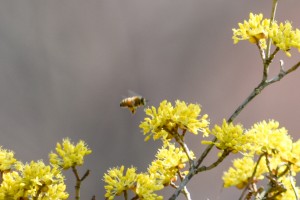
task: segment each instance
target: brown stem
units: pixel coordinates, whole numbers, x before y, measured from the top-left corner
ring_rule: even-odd
[[[72,166],[72,170],[74,174],[76,179],[75,190],[75,199],[78,200],[80,199],[80,192],[81,182],[89,175],[90,171],[91,170],[87,170],[85,173],[82,177],[82,178],[79,177],[78,172],[76,168],[76,166]]]
[[[250,178],[247,184],[240,197],[239,200],[242,200],[244,196],[250,185],[250,183],[251,185],[253,181],[256,173],[257,171],[258,166],[263,156],[264,158],[265,154],[261,154],[263,155],[260,155],[257,162],[251,177]]]
[[[201,173],[199,172],[210,170],[218,166],[230,153],[230,151],[227,151],[225,150],[222,155],[218,158],[218,160],[213,163],[209,166],[208,167],[204,166],[201,167],[197,169],[196,173]]]

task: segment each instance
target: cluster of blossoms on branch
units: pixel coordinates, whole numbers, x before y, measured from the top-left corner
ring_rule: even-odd
[[[279,23],[266,18],[264,19],[262,14],[256,14],[250,13],[249,19],[247,22],[245,19],[244,23],[239,23],[239,29],[233,29],[233,39],[235,44],[242,40],[248,40],[252,43],[257,44],[263,49],[267,48],[266,40],[269,38],[272,42],[275,47],[285,52],[287,56],[291,57],[290,48],[296,48],[300,52],[300,30],[298,29],[293,30],[291,22],[287,21],[284,23]]]
[[[224,187],[235,186],[240,189],[243,189],[251,184],[253,185],[251,193],[255,193],[259,192],[257,188],[258,182],[260,180],[267,179],[274,184],[278,184],[276,190],[273,188],[275,192],[270,192],[269,195],[274,195],[278,199],[286,198],[287,199],[291,199],[295,198],[295,193],[299,194],[300,190],[299,188],[295,186],[296,182],[295,176],[300,170],[300,140],[293,142],[291,137],[286,129],[282,127],[279,127],[279,123],[271,119],[269,122],[263,121],[255,124],[248,130],[244,130],[241,125],[228,124],[225,120],[221,127],[217,126],[211,131],[211,134],[217,137],[218,141],[214,145],[222,151],[229,151],[233,153],[240,153],[244,157],[233,160],[233,166],[223,175]],[[201,141],[205,144],[209,144],[211,141]]]
[[[196,134],[200,131],[203,133],[203,137],[213,136],[217,138],[215,142],[202,139],[201,143],[207,145],[214,144],[220,151],[219,156],[222,156],[224,152],[231,153],[240,153],[244,157],[233,161],[233,166],[223,175],[224,187],[235,186],[241,190],[250,184],[254,187],[251,193],[258,192],[257,185],[259,180],[270,179],[273,183],[278,185],[272,194],[278,199],[289,196],[294,197],[299,191],[299,187],[291,187],[295,185],[295,175],[300,169],[300,140],[293,142],[291,137],[285,128],[279,127],[279,123],[273,120],[260,122],[255,124],[248,130],[244,129],[242,125],[238,124],[228,123],[225,119],[221,126],[215,125],[213,129],[208,129],[209,122],[207,114],[200,116],[201,109],[198,104],[187,104],[182,101],[176,101],[174,108],[170,102],[163,101],[158,108],[152,107],[145,110],[147,116],[140,125],[147,141],[151,135],[154,140],[161,139],[164,145],[158,152],[156,156],[157,159],[151,163],[146,173],[137,174],[136,169],[132,167],[127,169],[126,174],[123,167],[110,169],[104,176],[106,194],[106,198],[112,200],[117,196],[127,194],[128,191],[132,191],[137,197],[132,199],[163,199],[154,192],[162,189],[167,186],[172,186],[176,188],[176,182],[179,178],[181,181],[188,171],[181,171],[189,161],[195,159],[194,154],[183,146],[177,148],[168,141],[174,139],[179,145],[183,143],[186,131]]]
[[[145,110],[146,115],[148,115],[140,125],[143,131],[146,136],[145,141],[149,140],[152,136],[155,141],[159,139],[163,142],[163,146],[158,151],[156,155],[156,159],[150,164],[146,173],[136,173],[136,169],[132,167],[127,169],[126,173],[124,173],[124,166],[110,169],[104,176],[105,185],[106,192],[105,197],[110,200],[114,199],[117,195],[128,195],[128,191],[132,191],[134,195],[133,199],[145,199],[150,200],[163,199],[163,197],[156,194],[155,192],[169,186],[176,187],[175,183],[179,177],[180,180],[187,172],[185,169],[187,163],[195,158],[194,153],[182,147],[176,147],[175,144],[170,142],[172,138],[178,138],[175,140],[182,140],[185,133],[187,131],[197,134],[199,130],[206,130],[209,123],[206,115],[199,118],[201,110],[199,105],[193,104],[186,105],[186,103],[182,101],[176,101],[176,105],[173,107],[171,103],[163,100],[158,108],[152,107]],[[180,134],[179,135],[179,130],[184,133]]]
[[[136,168],[132,167],[128,168],[124,173],[124,166],[113,168],[109,170],[104,176],[104,180],[106,184],[105,188],[107,192],[106,191],[105,197],[110,200],[114,199],[116,196],[123,195],[128,195],[128,191],[132,191],[136,199],[147,199],[152,200],[159,199],[163,199],[162,196],[157,195],[155,192],[162,189],[167,186],[173,183],[176,179],[178,173],[186,173],[179,171],[184,168],[185,164],[188,160],[187,155],[183,152],[181,148],[176,148],[174,144],[166,142],[161,149],[159,149],[156,155],[156,159],[149,165],[147,172],[143,173],[137,173]]]
[[[29,200],[61,200],[68,199],[69,195],[66,191],[66,186],[64,182],[64,177],[61,170],[73,167],[83,164],[83,157],[91,153],[91,152],[83,141],[80,141],[77,145],[72,144],[68,138],[64,139],[62,144],[57,143],[57,152],[61,157],[57,156],[54,152],[49,154],[51,165],[47,165],[41,160],[36,162],[34,161],[24,164],[16,159],[13,152],[0,148],[0,171],[2,179],[1,178],[0,193],[0,200],[22,200],[20,199]]]

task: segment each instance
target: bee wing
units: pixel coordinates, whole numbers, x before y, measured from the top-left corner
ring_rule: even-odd
[[[142,96],[131,90],[128,90],[129,97],[130,96],[137,96],[141,97]]]

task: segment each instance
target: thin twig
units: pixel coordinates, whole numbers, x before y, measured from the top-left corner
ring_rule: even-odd
[[[192,167],[194,164],[194,162],[192,158],[191,159],[191,154],[189,149],[186,144],[181,137],[177,134],[176,133],[174,137],[176,141],[179,145],[180,145],[187,156],[189,160],[190,167]]]
[[[75,199],[78,200],[80,199],[80,188],[81,182],[79,177],[78,172],[75,166],[72,166],[72,170],[76,178],[75,191]]]
[[[296,188],[294,179],[292,175],[292,171],[290,169],[289,173],[290,171],[289,179],[290,177],[290,182],[294,192],[296,200],[299,200],[299,196],[297,190],[299,189]]]
[[[265,59],[266,57],[264,49],[262,48],[259,42],[259,40],[257,40],[256,45],[258,47],[260,55],[261,58],[263,63],[265,62]]]
[[[225,150],[222,155],[218,158],[218,160],[213,163],[209,166],[208,167],[204,166],[201,167],[196,170],[196,173],[201,173],[199,172],[210,170],[218,166],[230,153],[230,151],[227,151]]]
[[[90,171],[91,170],[87,170],[83,176],[82,177],[82,178],[79,177],[78,172],[76,168],[76,166],[72,166],[72,170],[76,178],[75,191],[75,199],[78,200],[80,199],[80,192],[81,182],[89,175]]]
[[[258,159],[256,163],[256,165],[250,178],[249,179],[247,184],[240,197],[239,200],[242,200],[244,196],[250,185],[250,183],[251,185],[253,181],[256,173],[257,171],[258,166],[263,156],[265,156],[265,154],[261,154]]]
[[[127,190],[125,190],[124,193],[124,199],[127,200],[128,198]]]
[[[87,170],[80,180],[81,182],[86,178],[88,178],[86,177],[90,174],[90,170]]]
[[[177,189],[179,187],[173,182],[171,182],[170,185],[172,188]],[[184,194],[184,191],[182,189],[181,193]]]
[[[275,19],[276,11],[278,3],[278,0],[273,0],[271,15],[270,22],[270,27],[272,26]],[[266,58],[268,58],[270,54],[272,40],[269,38],[268,37],[267,43]]]
[[[186,186],[185,186],[182,191],[182,192],[185,196],[187,200],[192,200],[190,194],[190,192],[188,190]],[[183,178],[179,170],[177,173],[181,181],[183,180]]]
[[[177,189],[174,193],[169,199],[170,200],[175,200],[178,196],[182,190],[192,178],[196,173],[197,168],[200,166],[204,159],[210,151],[214,145],[213,143],[209,145],[208,145],[200,157],[192,167],[191,166],[188,173],[182,181]],[[216,136],[212,141],[212,142],[216,142],[217,140]]]

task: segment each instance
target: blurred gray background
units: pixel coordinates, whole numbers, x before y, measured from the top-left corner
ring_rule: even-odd
[[[189,1],[169,0],[84,0],[54,0],[50,1],[26,0],[0,1],[0,145],[15,152],[17,158],[24,162],[42,159],[48,163],[48,153],[55,149],[56,143],[67,137],[76,142],[80,139],[84,140],[94,152],[86,158],[86,164],[79,169],[82,175],[88,168],[92,172],[82,185],[82,199],[90,199],[94,194],[99,199],[103,199],[104,192],[102,176],[111,167],[119,166],[123,164],[128,167],[132,165],[137,167],[139,172],[146,171],[148,164],[153,160],[157,148],[162,144],[151,141],[146,143],[138,127],[144,116],[141,108],[134,116],[128,110],[119,108],[119,103],[123,97],[128,95],[127,91],[132,90],[148,99],[150,105],[158,105],[160,101],[166,99],[173,102],[178,99],[191,103],[201,103],[204,113],[210,114],[211,124],[220,123],[223,118],[228,118],[235,109],[247,96],[261,79],[262,66],[256,47],[245,41],[233,46],[231,29],[248,17],[250,11],[256,13],[262,12],[269,18],[272,1],[250,0],[193,0]],[[299,137],[300,101],[299,87],[300,79],[300,71],[296,71],[279,82],[269,87],[248,106],[235,121],[243,123],[247,129],[255,122],[265,119],[276,119],[289,130],[296,141]],[[229,159],[211,172],[198,175],[188,185],[193,198],[201,200],[214,199],[238,199],[240,192],[236,189],[222,189],[221,174],[232,164]],[[300,1],[296,0],[279,1],[277,18],[279,21],[292,20],[294,27],[300,27],[299,15]],[[278,59],[284,59],[286,68],[300,60],[299,52],[292,51],[292,58],[288,58],[283,54],[278,54],[270,72],[275,75],[279,69]],[[202,135],[187,138],[190,146],[198,156],[204,148],[200,144]],[[69,192],[73,200],[75,179],[71,173],[67,171],[66,176]],[[216,159],[216,153],[207,159],[208,164]],[[172,190],[168,190],[165,194],[166,200],[170,195]]]

